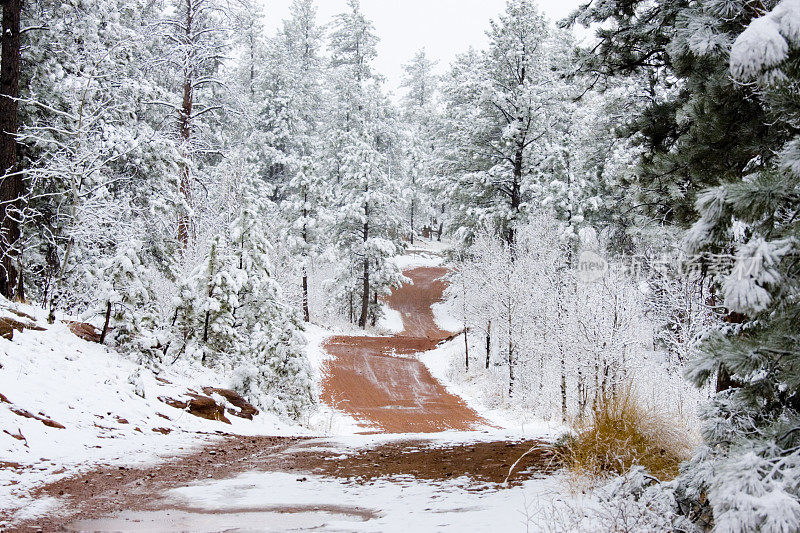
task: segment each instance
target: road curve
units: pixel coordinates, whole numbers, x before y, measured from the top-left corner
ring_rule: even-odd
[[[487,422],[481,418],[458,397],[447,392],[420,361],[409,355],[434,349],[439,342],[452,334],[437,328],[431,306],[442,298],[446,283],[441,279],[447,272],[446,268],[420,267],[403,272],[414,282],[397,288],[386,300],[391,307],[401,313],[405,330],[393,337],[362,337],[336,336],[328,340],[323,347],[334,357],[326,362],[322,388],[322,401],[352,416],[365,426],[365,431],[376,431],[390,433],[427,433],[448,430],[471,430],[486,426]]]

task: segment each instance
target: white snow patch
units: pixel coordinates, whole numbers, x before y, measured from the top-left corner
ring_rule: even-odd
[[[446,301],[444,301],[435,303],[431,306],[434,317],[434,321],[439,328],[445,331],[452,332],[462,331],[464,328],[464,324],[452,315],[449,308],[450,304]]]
[[[390,334],[396,334],[401,333],[404,329],[404,325],[401,313],[393,309],[386,305],[383,305],[383,315],[378,322],[378,328],[387,332]]]
[[[366,521],[342,520],[332,515],[322,530],[329,531],[377,531],[405,533],[409,531],[521,531],[535,522],[525,511],[531,507],[530,503],[553,498],[564,491],[558,478],[528,481],[519,487],[503,490],[468,491],[469,479],[459,478],[445,482],[424,482],[405,476],[381,479],[366,484],[344,483],[340,480],[314,475],[303,475],[304,481],[298,481],[298,474],[250,472],[229,480],[195,484],[170,491],[167,495],[180,507],[206,512],[235,513],[239,510],[280,507],[321,509],[340,506],[375,512],[376,516]]]

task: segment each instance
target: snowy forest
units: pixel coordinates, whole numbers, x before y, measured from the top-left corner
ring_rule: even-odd
[[[695,531],[792,533],[800,530],[800,0],[590,0],[563,20],[551,20],[533,0],[511,0],[485,25],[486,47],[467,47],[448,65],[422,48],[403,65],[403,84],[393,88],[375,66],[380,36],[357,0],[329,21],[319,19],[317,0],[291,0],[290,16],[268,32],[269,7],[258,0],[3,0],[0,78],[0,291],[1,318],[0,387],[3,466],[55,455],[58,439],[36,452],[32,436],[64,402],[63,420],[78,420],[73,401],[34,391],[49,373],[49,389],[103,386],[167,420],[194,409],[201,388],[214,382],[235,394],[204,392],[223,414],[240,400],[287,434],[330,435],[339,416],[369,421],[372,411],[357,406],[367,385],[336,386],[337,366],[376,339],[394,339],[380,356],[410,358],[490,428],[524,428],[524,437],[543,441],[560,470],[574,496],[513,519],[536,531]],[[422,332],[401,287],[430,287],[419,269],[441,268],[445,287],[430,309],[437,324]],[[378,432],[408,434],[479,428],[438,420],[437,430],[420,429],[414,411],[402,422],[375,423]],[[91,378],[65,373],[47,359],[74,350],[91,355]],[[189,428],[145,431],[184,447]],[[185,404],[152,391],[186,383]],[[1,493],[0,506],[18,510],[30,497]],[[78,327],[90,330],[91,349],[66,338]],[[403,530],[403,518],[385,510],[383,530]],[[26,388],[33,387],[24,427],[17,423]],[[507,485],[524,449],[504,464]],[[422,409],[406,406],[397,394],[381,409]],[[482,530],[478,522],[452,523],[454,530]],[[76,465],[104,460],[76,452]],[[0,528],[16,523],[0,509]],[[417,530],[446,530],[423,520]]]

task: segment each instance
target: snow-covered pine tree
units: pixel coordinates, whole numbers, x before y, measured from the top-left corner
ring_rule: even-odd
[[[94,313],[104,317],[101,335],[101,343],[108,338],[113,339],[113,344],[124,351],[135,351],[137,347],[135,343],[140,335],[149,336],[156,325],[157,317],[154,306],[154,296],[148,273],[141,260],[141,243],[131,242],[120,245],[116,254],[106,260],[104,265],[89,284],[98,288],[98,308]]]
[[[405,157],[406,167],[403,196],[406,203],[406,217],[410,243],[413,245],[417,233],[426,225],[430,230],[436,225],[442,214],[433,201],[430,192],[434,161],[434,155],[437,144],[436,135],[438,113],[436,98],[439,78],[433,72],[436,63],[429,59],[423,48],[404,67],[405,75],[402,85],[407,91],[402,102],[403,121],[407,128],[406,153]]]
[[[760,11],[733,43],[730,54],[730,71],[738,81],[750,84],[771,122],[764,127],[795,133],[785,144],[773,147],[777,157],[744,168],[745,176],[704,191],[697,200],[700,217],[688,234],[689,245],[697,250],[735,247],[735,263],[720,281],[725,306],[738,317],[710,334],[702,343],[700,356],[691,363],[688,376],[699,385],[717,377],[718,394],[704,412],[703,436],[705,443],[683,474],[684,493],[696,503],[705,493],[717,531],[795,531],[800,529],[800,487],[800,362],[800,220],[798,216],[800,173],[800,100],[797,88],[800,83],[800,1],[786,0],[770,3],[771,11]]]
[[[215,88],[220,82],[216,75],[225,58],[225,52],[230,46],[230,17],[233,6],[229,3],[217,0],[171,0],[170,6],[160,24],[163,47],[163,57],[159,60],[165,66],[164,75],[172,93],[159,103],[177,118],[175,136],[180,148],[182,157],[179,176],[179,193],[181,204],[177,216],[176,232],[178,241],[184,250],[189,246],[193,231],[193,188],[203,165],[219,142],[203,123],[213,119],[210,115],[220,109],[220,99]]]
[[[309,271],[314,258],[320,254],[327,239],[324,233],[329,224],[326,208],[330,203],[331,195],[327,183],[311,157],[304,157],[300,160],[298,168],[285,190],[287,198],[281,205],[281,211],[288,223],[287,232],[288,244],[294,255],[298,257],[301,263],[302,309],[305,322],[310,321],[309,292]]]
[[[24,273],[31,298],[78,313],[95,304],[95,287],[87,284],[87,273],[99,270],[126,242],[142,242],[141,258],[152,278],[169,277],[173,247],[164,225],[167,217],[173,215],[176,202],[174,172],[179,156],[175,144],[159,130],[164,119],[149,103],[161,97],[158,77],[151,68],[159,54],[148,30],[158,22],[161,13],[148,2],[121,2],[117,0],[94,0],[80,3],[42,2],[25,11],[24,26],[48,29],[27,33],[25,38],[20,137],[28,191],[27,208],[37,215],[22,225],[26,260],[35,267]]]
[[[377,150],[361,139],[353,138],[345,153],[339,196],[339,209],[333,229],[335,242],[340,252],[341,264],[339,274],[342,284],[355,291],[356,299],[349,294],[342,295],[345,299],[342,303],[350,308],[349,315],[354,319],[358,316],[358,325],[363,328],[379,319],[381,311],[378,298],[386,294],[403,279],[401,273],[391,260],[397,254],[398,248],[394,241],[397,237],[399,222],[392,208],[392,182],[386,173],[386,161]],[[352,282],[353,277],[357,279],[357,283]]]
[[[280,288],[272,276],[269,255],[270,245],[253,198],[246,200],[239,217],[232,223],[231,232],[233,258],[238,264],[242,280],[239,290],[238,304],[235,313],[238,336],[232,362],[235,378],[234,387],[257,405],[286,417],[297,419],[315,403],[310,367],[303,351],[305,340],[302,334],[302,323],[296,310],[290,308],[282,299]]]
[[[536,151],[551,128],[552,115],[558,108],[558,98],[551,82],[556,73],[551,69],[549,40],[551,31],[545,19],[531,0],[508,0],[504,13],[491,22],[489,33],[490,45],[485,52],[472,51],[458,58],[444,84],[446,151],[442,172],[445,178],[449,202],[454,210],[451,222],[459,227],[463,237],[469,242],[473,229],[488,224],[494,226],[510,243],[514,243],[515,225],[524,220],[532,171],[538,161]],[[552,108],[547,106],[549,99],[554,97]]]
[[[697,3],[612,1],[588,5],[574,16],[584,24],[596,24],[600,42],[588,60],[588,71],[609,75],[641,74],[650,82],[649,105],[630,126],[643,142],[644,153],[637,169],[638,204],[651,217],[664,223],[692,226],[687,236],[689,251],[736,256],[732,268],[716,273],[712,297],[727,322],[706,335],[687,373],[697,385],[716,381],[717,394],[702,413],[704,443],[678,479],[679,495],[692,517],[707,517],[718,531],[794,531],[800,529],[800,507],[798,493],[799,361],[797,239],[798,128],[797,67],[800,7],[796,1],[705,0]]]
[[[348,317],[362,327],[376,323],[380,316],[379,298],[401,280],[401,274],[389,259],[396,255],[400,242],[400,223],[394,209],[395,183],[389,176],[400,167],[400,148],[393,106],[383,94],[379,79],[373,73],[371,64],[376,56],[377,39],[372,23],[366,19],[357,0],[349,0],[349,11],[336,17],[329,42],[333,70],[330,74],[332,88],[326,106],[330,120],[325,135],[329,140],[326,160],[330,173],[330,181],[336,184],[336,218],[332,232],[334,246],[340,259],[334,293]]]
[[[175,360],[183,354],[205,365],[212,366],[225,362],[226,357],[233,352],[238,338],[235,313],[239,305],[239,293],[243,282],[240,270],[235,267],[228,244],[222,235],[218,234],[212,238],[207,251],[199,265],[186,278],[180,282],[175,304],[176,312],[174,324],[179,342],[174,346]]]

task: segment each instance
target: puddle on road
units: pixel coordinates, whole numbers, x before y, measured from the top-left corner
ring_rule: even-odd
[[[338,531],[347,523],[367,521],[370,517],[363,512],[355,511],[351,513],[326,510],[307,510],[291,508],[276,510],[255,510],[228,512],[195,512],[177,509],[154,511],[127,511],[110,518],[75,521],[66,527],[66,531],[102,533],[121,532],[127,533],[148,532],[175,533],[189,531],[196,533],[238,532],[243,533],[265,533],[292,530],[314,530],[339,525]]]

